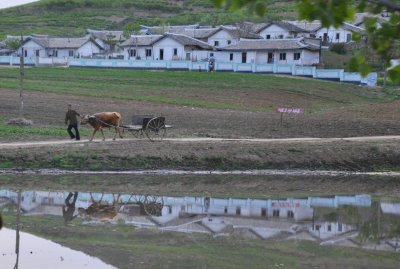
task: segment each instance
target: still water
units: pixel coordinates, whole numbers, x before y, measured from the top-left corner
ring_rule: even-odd
[[[400,200],[377,199],[366,193],[343,195],[319,196],[305,196],[300,198],[260,199],[255,198],[174,196],[152,195],[136,193],[117,193],[70,190],[49,190],[37,189],[25,190],[0,188],[0,209],[5,227],[0,232],[0,268],[193,268],[242,268],[247,264],[252,268],[362,268],[370,264],[374,268],[400,268]]]

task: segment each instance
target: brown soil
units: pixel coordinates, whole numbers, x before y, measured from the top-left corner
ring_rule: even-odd
[[[25,104],[26,118],[33,120],[36,125],[43,126],[63,126],[67,102],[73,104],[77,111],[83,114],[90,114],[102,111],[118,111],[122,114],[124,124],[130,124],[131,116],[137,114],[146,114],[165,115],[167,123],[174,127],[168,132],[168,137],[218,137],[241,138],[270,138],[293,137],[343,137],[377,135],[395,135],[400,134],[400,101],[385,103],[375,103],[353,106],[346,106],[298,115],[283,115],[283,126],[280,125],[280,115],[274,112],[251,112],[247,111],[208,109],[133,101],[125,101],[121,100],[66,96],[46,93],[25,92]],[[17,117],[19,104],[17,91],[0,90],[0,114],[5,119]],[[14,141],[14,138],[0,138],[0,142]]]

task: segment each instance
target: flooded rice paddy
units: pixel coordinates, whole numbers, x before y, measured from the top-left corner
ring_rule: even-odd
[[[238,195],[215,195],[206,192],[202,195],[174,195],[158,193],[132,191],[131,187],[119,192],[96,188],[91,191],[90,186],[66,189],[50,184],[27,189],[4,183],[0,188],[0,210],[5,225],[0,232],[0,268],[243,268],[247,264],[252,268],[363,268],[369,264],[373,268],[400,268],[400,196],[377,196],[370,193],[334,193],[321,195],[309,194],[268,198]]]

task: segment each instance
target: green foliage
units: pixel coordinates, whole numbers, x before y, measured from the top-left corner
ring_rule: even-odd
[[[7,45],[10,49],[14,50],[17,50],[20,45],[20,40],[16,38],[10,38],[5,41],[6,47]]]
[[[335,43],[330,46],[330,50],[338,54],[342,54],[342,55],[346,54],[346,52],[345,45],[342,43]]]

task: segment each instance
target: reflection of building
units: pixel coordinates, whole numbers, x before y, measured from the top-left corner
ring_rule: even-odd
[[[316,217],[319,210],[329,210],[335,214],[337,207],[344,206],[364,207],[364,211],[372,210],[370,195],[319,197],[276,199],[249,199],[198,197],[178,197],[133,195],[123,194],[119,195],[96,193],[85,193],[79,192],[76,203],[76,208],[81,207],[89,214],[84,215],[85,224],[88,221],[97,223],[105,220],[112,223],[122,222],[138,227],[155,228],[163,230],[192,233],[206,233],[216,236],[236,236],[248,238],[269,239],[282,239],[311,240],[326,245],[330,244],[348,246],[360,246],[356,239],[358,235],[357,225],[346,223],[337,219],[326,220],[324,216]],[[21,194],[21,207],[24,214],[46,215],[62,216],[62,207],[69,192],[26,191]],[[10,201],[16,205],[18,196],[16,192],[5,190],[0,190],[0,206]],[[384,214],[399,214],[399,204],[382,203],[380,206]],[[398,238],[393,237],[385,239],[385,249],[396,250],[398,245]],[[101,210],[90,214],[89,209],[97,209]],[[375,245],[362,245],[371,248]],[[106,214],[109,210],[112,214]],[[100,213],[102,218],[97,217]]]

